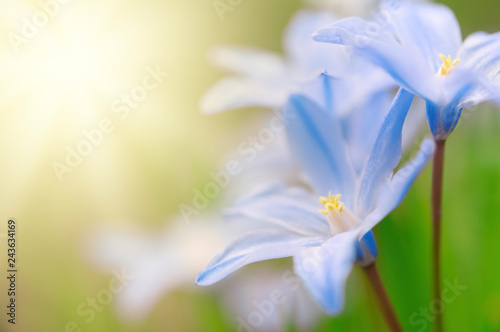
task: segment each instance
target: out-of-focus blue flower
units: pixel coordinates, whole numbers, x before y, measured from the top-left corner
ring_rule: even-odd
[[[376,246],[371,229],[400,203],[413,181],[434,151],[434,142],[428,139],[424,141],[418,154],[412,162],[393,174],[400,161],[402,128],[413,98],[413,94],[401,89],[375,132],[360,137],[370,143],[369,151],[353,162],[348,132],[356,127],[342,121],[335,110],[333,100],[328,87],[335,80],[325,75],[320,75],[300,93],[292,94],[287,103],[284,111],[293,117],[287,127],[290,146],[304,173],[307,186],[290,186],[275,184],[260,189],[237,203],[229,212],[229,216],[237,220],[245,219],[262,224],[260,228],[247,232],[235,240],[220,254],[214,258],[200,274],[197,281],[198,285],[211,285],[245,265],[258,261],[293,256],[295,271],[307,288],[325,311],[331,314],[338,314],[343,308],[345,283],[354,263],[365,265],[373,262],[377,254]],[[371,117],[370,113],[365,113],[368,122]]]
[[[384,1],[379,13],[374,20],[369,21],[354,17],[341,20],[329,27],[318,30],[313,37],[317,41],[355,47],[356,53],[372,60],[376,64],[384,68],[404,88],[427,101],[427,115],[430,128],[435,138],[439,140],[445,139],[454,129],[459,119],[462,109],[489,100],[498,100],[500,93],[498,86],[500,79],[500,33],[490,34],[480,32],[470,35],[463,43],[459,25],[452,11],[444,5],[430,3],[403,1]]]
[[[238,74],[223,79],[214,85],[203,97],[201,103],[202,112],[210,114],[245,107],[282,108],[292,93],[300,92],[315,100],[322,98],[331,102],[330,108],[339,118],[349,142],[354,163],[359,164],[361,156],[367,153],[369,148],[366,137],[373,137],[380,126],[391,104],[397,85],[393,78],[382,69],[363,59],[350,57],[349,51],[346,47],[314,42],[311,36],[317,29],[336,20],[337,16],[328,11],[303,11],[298,12],[291,21],[284,36],[284,44],[285,56],[255,49],[222,47],[215,50],[212,55],[214,64]],[[412,147],[424,121],[423,105],[414,102],[403,132],[403,148]],[[321,72],[326,80],[304,90],[304,86]],[[324,98],[324,94],[328,94],[330,98]]]
[[[350,86],[357,85],[356,94],[352,94],[343,98],[345,109],[356,102],[361,103],[372,95],[382,92],[390,93],[395,85],[394,80],[382,70],[365,61],[352,63],[346,48],[335,45],[323,44],[315,42],[311,39],[311,35],[318,29],[336,21],[339,17],[328,11],[304,11],[297,13],[291,21],[284,36],[284,46],[285,56],[275,53],[248,47],[219,47],[212,52],[211,59],[215,65],[236,74],[222,79],[209,89],[200,102],[201,109],[206,115],[233,109],[249,107],[281,108],[293,92],[297,90],[301,82],[311,79],[321,72],[326,72],[337,77],[341,77],[347,81],[352,79]]]
[[[350,58],[348,50],[343,46],[318,43],[312,40],[311,35],[319,28],[336,20],[337,16],[327,11],[299,11],[291,21],[285,34],[284,41],[285,56],[255,49],[222,47],[215,50],[212,55],[213,62],[218,66],[239,74],[231,77],[224,78],[213,86],[203,97],[201,103],[202,112],[210,114],[245,107],[282,108],[292,93],[300,92],[315,100],[330,101],[329,109],[338,116],[349,142],[354,164],[359,164],[364,154],[368,152],[370,141],[365,137],[373,137],[380,126],[391,104],[397,84],[384,70],[361,58]],[[415,102],[403,132],[403,147],[412,146],[420,131],[425,115],[420,105]],[[318,73],[323,73],[324,81],[304,89]]]

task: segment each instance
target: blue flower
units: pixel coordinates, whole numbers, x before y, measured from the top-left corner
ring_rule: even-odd
[[[437,140],[444,140],[454,130],[463,108],[473,106],[485,101],[497,101],[500,96],[499,82],[500,58],[500,33],[490,34],[480,32],[470,35],[463,43],[459,25],[452,11],[444,5],[428,3],[418,3],[407,1],[384,1],[379,13],[374,20],[368,21],[354,17],[341,20],[330,26],[319,30],[314,34],[313,40],[354,47],[356,53],[369,59],[386,70],[405,89],[426,100],[428,121],[432,133]]]
[[[209,89],[201,99],[200,108],[205,114],[212,114],[233,109],[249,107],[282,108],[291,94],[296,91],[301,82],[311,79],[321,72],[326,72],[333,75],[356,79],[356,71],[363,71],[363,79],[354,80],[350,83],[358,86],[358,94],[343,98],[344,103],[347,107],[354,102],[359,102],[359,95],[368,96],[382,92],[390,93],[395,85],[394,80],[382,70],[368,63],[350,63],[346,50],[333,45],[317,43],[311,39],[311,35],[318,29],[337,21],[338,17],[331,12],[325,11],[303,11],[298,12],[293,18],[288,26],[284,36],[284,46],[285,56],[275,53],[250,47],[218,47],[211,53],[211,60],[217,66],[236,74],[222,79]]]
[[[242,199],[227,214],[237,220],[245,219],[257,223],[260,227],[242,235],[231,243],[222,253],[215,257],[199,275],[197,285],[211,285],[234,271],[252,262],[292,256],[296,273],[313,296],[328,314],[338,314],[343,308],[345,282],[354,264],[370,265],[378,254],[371,229],[400,203],[412,183],[434,152],[434,142],[426,138],[414,160],[394,174],[394,169],[400,164],[402,128],[413,98],[412,94],[402,89],[398,93],[375,134],[362,136],[370,147],[357,168],[353,162],[348,137],[343,122],[332,108],[331,97],[328,93],[311,97],[306,88],[305,93],[292,94],[283,110],[294,117],[287,126],[290,147],[304,174],[305,184],[292,186],[281,183],[267,186]],[[321,75],[312,82],[311,87],[316,87],[330,83],[332,79],[325,75]],[[365,113],[366,118],[371,119],[370,113]]]

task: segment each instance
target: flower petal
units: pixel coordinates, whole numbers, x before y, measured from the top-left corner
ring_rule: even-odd
[[[282,189],[282,182],[289,183],[297,183],[300,179],[299,167],[290,153],[288,144],[285,132],[281,132],[275,135],[274,140],[255,156],[253,155],[243,155],[237,152],[229,156],[221,162],[221,166],[217,176],[224,178],[223,172],[227,172],[227,165],[231,165],[234,160],[241,166],[241,173],[230,178],[222,179],[224,185],[226,180],[231,182],[225,187],[221,200],[221,205],[226,206],[232,206],[239,200],[244,197],[251,197],[253,191],[263,192],[260,186],[264,187],[275,188],[277,182]],[[248,188],[257,188],[250,192]],[[270,121],[277,118],[273,116]]]
[[[301,279],[306,287],[324,310],[331,315],[336,315],[340,313],[344,306],[346,280],[352,269],[356,256],[357,232],[346,232],[333,237],[320,247],[312,247],[302,251],[294,257],[294,262],[295,272]]]
[[[333,87],[334,100],[338,103],[335,104],[336,112],[339,116],[346,116],[353,112],[359,111],[362,108],[367,108],[374,102],[372,98],[377,98],[384,94],[386,98],[390,98],[386,105],[382,110],[374,110],[376,105],[372,105],[374,109],[369,112],[377,112],[386,113],[390,106],[396,90],[399,87],[391,76],[390,76],[382,69],[362,59],[356,59],[356,62],[352,61],[351,66],[356,66],[355,72],[349,73],[345,76],[339,76]],[[376,107],[382,107],[381,105],[377,105]]]
[[[228,77],[221,80],[214,85],[205,93],[200,102],[201,111],[206,114],[213,114],[224,111],[241,108],[250,107],[255,107],[278,108],[284,104],[288,95],[288,88],[282,85],[274,85],[244,77]]]
[[[250,47],[232,46],[220,46],[213,49],[209,54],[210,62],[220,68],[248,77],[266,81],[271,83],[277,80],[281,80],[282,77],[287,75],[287,67],[284,59],[280,54]]]
[[[347,59],[342,49],[338,46],[322,44],[315,42],[311,37],[314,32],[320,28],[331,24],[339,18],[331,12],[327,11],[316,11],[300,10],[292,19],[286,30],[284,38],[284,47],[289,61],[295,72],[294,74],[299,77],[306,77],[312,73],[325,70],[332,74],[344,69]]]
[[[400,169],[393,177],[388,177],[384,186],[379,191],[377,194],[376,208],[366,217],[361,226],[361,231],[360,236],[362,236],[368,232],[389,213],[398,206],[406,194],[413,182],[426,165],[429,160],[433,155],[435,150],[435,144],[433,139],[426,138],[421,144],[419,151],[413,159],[413,160]]]
[[[240,200],[227,212],[226,216],[236,220],[244,218],[248,218],[252,219],[251,223],[254,228],[256,223],[261,223],[263,227],[285,229],[306,236],[326,236],[330,231],[329,225],[325,217],[317,211],[323,206],[318,202],[318,198],[302,188],[296,187],[286,188],[282,182],[277,182],[258,187],[250,196]]]
[[[349,206],[352,201],[352,191],[354,179],[354,172],[347,159],[347,153],[339,121],[319,107],[308,98],[296,94],[291,96],[284,109],[292,118],[287,127],[287,133],[289,138],[291,149],[298,158],[299,163],[306,175],[316,194],[325,195],[330,191],[342,194],[344,203]]]
[[[382,91],[373,95],[365,104],[352,110],[344,119],[345,123],[344,129],[346,134],[346,140],[349,145],[349,151],[353,166],[356,170],[357,174],[361,173],[366,163],[377,135],[384,120],[390,108],[394,96],[388,91]]]
[[[462,59],[461,67],[471,70],[481,76],[482,80],[478,82],[477,86],[468,94],[463,102],[463,107],[468,107],[473,106],[485,101],[494,100],[500,98],[500,33],[490,34],[483,32],[478,32],[468,36],[464,42],[458,53],[458,58]]]
[[[313,38],[318,41],[344,45],[353,46],[357,54],[368,58],[391,74],[399,84],[409,91],[425,99],[440,102],[443,98],[439,80],[434,77],[440,65],[439,53],[455,55],[461,42],[460,30],[454,14],[446,6],[428,3],[416,3],[408,1],[385,1],[381,7],[378,19],[370,22],[357,18],[349,18],[339,21],[330,27],[317,31]]]
[[[334,100],[338,82],[337,84],[338,79],[326,73],[320,73],[312,78],[304,80],[298,83],[295,94],[305,97],[315,104],[322,110],[335,116],[336,112],[337,104]]]
[[[427,62],[431,69],[434,75],[442,64],[438,54],[455,56],[462,42],[460,26],[453,11],[445,5],[427,2],[417,2],[394,0],[382,2],[380,13],[380,21],[383,22],[385,18],[402,45],[409,44],[416,46],[419,56]]]
[[[303,250],[307,247],[319,245],[325,241],[325,237],[309,238],[302,235],[281,229],[256,230],[243,235],[235,240],[220,254],[215,257],[199,275],[196,284],[204,286],[210,285],[220,280],[236,270],[248,264],[259,261],[292,256]]]
[[[416,97],[413,101],[409,111],[406,118],[405,123],[403,127],[402,142],[402,153],[405,154],[414,147],[415,143],[420,136],[423,131],[427,126],[426,113],[425,111],[426,107],[426,103],[423,99]]]
[[[356,214],[362,218],[374,208],[375,199],[375,195],[380,184],[388,177],[392,175],[393,171],[399,163],[401,157],[402,141],[402,130],[406,116],[413,100],[413,95],[407,91],[401,88],[397,94],[390,109],[381,126],[364,169],[361,175],[356,205]]]
[[[500,68],[500,32],[489,34],[485,32],[477,32],[468,36],[459,50],[457,57],[461,59],[461,66],[465,68],[471,69],[482,74],[485,77],[497,74]]]

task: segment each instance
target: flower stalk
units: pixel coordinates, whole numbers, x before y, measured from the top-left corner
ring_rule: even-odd
[[[374,263],[363,268],[377,297],[378,302],[383,315],[386,322],[389,328],[393,332],[402,332],[403,330],[400,324],[396,314],[391,303],[386,290],[383,284],[376,266]]]
[[[436,149],[433,161],[432,190],[431,196],[432,208],[432,260],[433,300],[439,300],[441,295],[440,282],[441,278],[440,273],[440,249],[441,227],[442,205],[442,196],[443,174],[444,156],[445,140],[436,140]],[[443,320],[442,313],[436,313],[436,332],[443,332]]]

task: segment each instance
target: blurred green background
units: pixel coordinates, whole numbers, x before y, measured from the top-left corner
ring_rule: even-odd
[[[179,204],[191,200],[191,188],[201,186],[209,179],[208,172],[216,168],[221,158],[230,153],[250,131],[247,122],[262,116],[263,111],[249,110],[208,117],[199,114],[198,101],[203,92],[224,74],[209,65],[206,55],[211,46],[222,44],[252,45],[281,52],[281,35],[292,14],[303,5],[297,0],[245,0],[220,21],[210,0],[128,1],[122,0],[74,1],[61,5],[60,12],[18,53],[14,53],[7,37],[0,39],[0,157],[0,234],[5,233],[7,219],[14,218],[18,221],[19,297],[17,324],[11,327],[2,314],[0,326],[1,331],[63,331],[67,322],[74,321],[85,331],[236,331],[213,293],[179,289],[163,297],[145,321],[132,325],[121,322],[112,305],[107,305],[91,324],[86,325],[74,310],[80,303],[107,285],[111,274],[94,270],[84,258],[82,239],[88,230],[110,222],[126,225],[162,227],[171,215],[177,213]],[[500,115],[498,110],[486,106],[465,113],[460,125],[448,141],[445,165],[443,244],[443,279],[456,280],[468,288],[445,308],[447,331],[500,331],[500,269],[497,265],[500,249],[500,153]],[[407,331],[415,329],[409,323],[410,315],[430,303],[430,223],[429,202],[430,172],[427,168],[398,209],[375,229],[380,251],[379,269]],[[127,119],[115,121],[116,128],[81,164],[59,182],[52,169],[52,162],[64,160],[67,146],[75,146],[82,138],[82,130],[91,130],[104,117],[117,117],[110,110],[111,102],[142,80],[147,66],[158,66],[170,74]],[[346,311],[338,318],[320,317],[313,331],[384,331],[385,327],[370,291],[365,295],[365,280],[356,268],[348,283]],[[500,2],[493,0],[443,1],[455,11],[465,36],[476,30],[496,31],[500,29]],[[23,17],[29,17],[40,8],[37,1],[0,1],[0,31],[3,36],[20,29]],[[6,302],[6,284],[3,276],[0,283],[0,304],[3,309]],[[0,239],[2,272],[6,262],[5,239]],[[82,51],[92,55],[82,62],[78,55]]]

